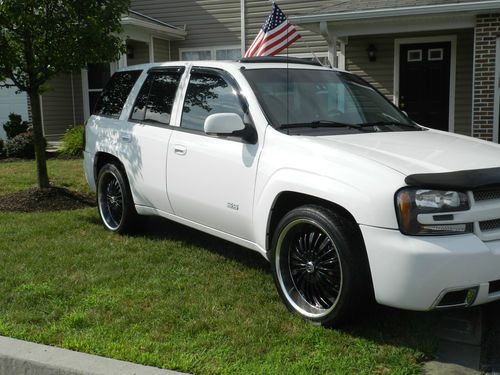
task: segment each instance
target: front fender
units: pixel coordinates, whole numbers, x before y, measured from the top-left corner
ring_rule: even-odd
[[[393,229],[398,228],[394,205],[394,192],[390,185],[399,186],[402,182],[391,173],[367,181],[357,180],[357,185],[351,184],[334,178],[305,171],[288,168],[278,170],[263,183],[257,182],[254,215],[254,226],[255,230],[254,237],[258,245],[265,249],[268,225],[273,206],[280,194],[284,192],[293,192],[307,195],[328,201],[342,207],[350,213],[359,225],[367,225]]]

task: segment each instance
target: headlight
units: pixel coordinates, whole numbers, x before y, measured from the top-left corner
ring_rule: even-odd
[[[405,188],[396,193],[396,208],[398,219],[400,229],[402,233],[410,235],[443,235],[468,233],[472,232],[472,223],[448,224],[421,224],[418,220],[418,215],[423,214],[443,214],[469,210],[470,208],[468,198],[466,194],[461,192],[410,188]],[[437,215],[433,217],[436,222],[440,220],[447,221],[452,220],[452,214],[449,219],[446,215]]]

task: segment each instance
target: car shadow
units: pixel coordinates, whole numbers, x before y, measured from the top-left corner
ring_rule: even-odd
[[[259,253],[197,230],[161,217],[149,217],[143,216],[137,228],[130,236],[138,236],[161,241],[166,240],[178,241],[190,246],[198,246],[227,259],[236,261],[248,267],[270,273],[270,267],[268,262]]]
[[[348,322],[340,327],[332,328],[354,337],[361,338],[383,345],[389,345],[409,348],[424,353],[422,360],[431,360],[437,347],[438,340],[436,334],[441,314],[437,312],[418,312],[406,311],[387,307],[372,303],[367,308],[360,311]],[[149,239],[161,241],[169,240],[178,241],[189,246],[199,246],[226,259],[235,261],[247,267],[271,274],[270,264],[258,253],[224,240],[160,217],[141,217],[141,221],[134,232],[129,236],[136,237],[145,237]],[[99,220],[95,217],[90,219],[92,224],[100,224]]]

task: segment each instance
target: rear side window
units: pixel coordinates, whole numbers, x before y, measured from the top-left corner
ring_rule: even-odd
[[[173,69],[165,70],[150,73],[142,86],[131,114],[131,119],[135,121],[141,121],[153,124],[169,125],[173,106],[178,86],[184,70],[184,68],[177,68]]]
[[[118,72],[113,75],[102,92],[97,102],[93,113],[96,115],[118,118],[122,111],[124,105],[133,87],[140,75],[142,71],[138,70],[134,71],[130,71]]]
[[[205,119],[210,115],[220,113],[233,113],[238,114],[243,120],[244,112],[237,91],[233,85],[221,75],[216,72],[206,71],[201,71],[192,70],[185,99],[181,124],[181,128],[203,131]]]

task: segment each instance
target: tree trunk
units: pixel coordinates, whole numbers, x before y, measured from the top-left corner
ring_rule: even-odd
[[[31,104],[33,127],[33,135],[37,172],[37,177],[38,187],[41,189],[45,189],[50,187],[47,169],[46,156],[46,147],[45,140],[43,136],[41,113],[40,98],[37,92],[28,92]]]

